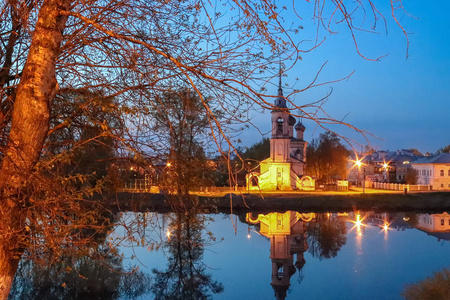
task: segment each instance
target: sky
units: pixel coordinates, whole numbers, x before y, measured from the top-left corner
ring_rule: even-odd
[[[283,76],[284,95],[306,85],[324,62],[329,61],[319,79],[325,81],[342,78],[355,71],[350,79],[298,94],[292,100],[298,105],[320,99],[332,88],[333,92],[325,106],[327,113],[338,119],[343,119],[360,129],[367,131],[373,135],[369,140],[372,147],[378,150],[393,150],[415,148],[423,153],[436,151],[440,148],[450,144],[450,60],[449,56],[450,40],[450,19],[448,15],[450,8],[450,1],[443,0],[429,1],[420,1],[404,0],[403,4],[408,14],[399,14],[399,20],[407,32],[410,43],[407,57],[407,43],[400,28],[396,27],[390,16],[388,0],[380,3],[388,3],[385,7],[379,6],[388,20],[387,34],[382,30],[383,26],[379,23],[382,34],[358,33],[360,52],[371,58],[387,55],[378,61],[368,61],[358,55],[350,37],[343,27],[336,27],[343,30],[337,35],[324,35],[326,39],[325,43],[312,52],[304,53],[301,60]],[[254,112],[252,121],[264,134],[270,131],[270,113]],[[263,136],[256,129],[250,129],[241,134],[242,146],[249,146],[259,141]],[[306,141],[317,138],[322,131],[313,121],[304,120]],[[360,135],[346,127],[332,128],[338,133],[364,144],[368,144]],[[304,21],[295,19],[296,24],[303,25],[306,39],[314,29],[305,17]],[[276,95],[277,89],[275,82],[268,92]],[[267,133],[264,137],[271,137]],[[285,21],[290,21],[288,16]]]

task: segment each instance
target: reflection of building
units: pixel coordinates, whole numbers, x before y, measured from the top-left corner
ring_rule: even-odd
[[[427,185],[432,185],[434,190],[450,189],[450,153],[442,153],[437,155],[431,156],[427,156],[417,160],[412,163],[412,167],[418,171],[418,184]]]
[[[445,212],[441,214],[419,214],[418,216],[417,227],[425,231],[432,232],[450,232],[450,215]]]
[[[288,211],[285,213],[270,213],[266,215],[259,214],[255,219],[251,213],[246,216],[247,223],[255,224],[260,223],[260,234],[270,238],[270,256],[272,263],[272,279],[271,284],[275,292],[276,299],[285,299],[287,291],[290,285],[290,278],[295,273],[296,268],[300,271],[303,267],[305,263],[304,254],[308,247],[306,241],[306,223],[303,221],[310,221],[315,214],[301,214],[296,212]],[[296,259],[294,264],[294,255],[296,255]]]
[[[418,214],[418,218],[416,227],[430,235],[434,236],[438,238],[438,240],[450,240],[450,213],[445,212],[441,214]]]
[[[278,95],[274,103],[276,109],[271,110],[272,134],[270,141],[270,157],[260,162],[260,174],[252,173],[247,179],[247,184],[250,183],[250,187],[259,188],[262,190],[290,190],[294,189],[313,190],[315,185],[311,177],[303,175],[306,162],[306,152],[307,142],[303,140],[303,135],[305,128],[301,121],[296,122],[295,118],[291,115],[287,107],[286,100],[283,96],[281,84],[281,72],[279,86]],[[257,185],[254,186],[255,181],[252,177],[257,177]],[[294,138],[294,130],[297,134]]]

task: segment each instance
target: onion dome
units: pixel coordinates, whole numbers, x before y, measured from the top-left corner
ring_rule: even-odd
[[[298,130],[302,131],[305,131],[306,128],[305,127],[300,120],[299,120],[295,126],[295,128],[294,126],[295,130],[300,131]]]
[[[288,123],[290,126],[294,126],[296,122],[295,118],[293,116],[289,115],[289,118]]]

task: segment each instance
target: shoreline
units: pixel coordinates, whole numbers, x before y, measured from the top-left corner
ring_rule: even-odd
[[[195,194],[185,206],[189,207],[196,206],[205,212],[241,213],[246,212],[283,212],[289,210],[305,212],[341,212],[357,210],[372,210],[382,212],[400,211],[431,212],[439,212],[450,211],[450,192],[438,192],[434,191],[420,192],[412,192],[405,194],[399,191],[386,193],[377,189],[376,193],[372,190],[364,193],[357,191],[333,192],[289,192],[241,193],[237,194],[233,193],[209,193]],[[173,211],[173,206],[164,194],[119,192],[105,199],[105,204],[112,209],[121,210],[165,212]]]

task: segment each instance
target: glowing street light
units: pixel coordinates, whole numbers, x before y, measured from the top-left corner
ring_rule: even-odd
[[[167,162],[166,166],[169,167],[171,166],[171,163],[169,162]]]
[[[358,182],[360,178],[360,176],[361,166],[363,165],[362,160],[363,159],[356,159],[355,163],[355,166],[359,167],[358,168]],[[365,167],[364,169],[364,182],[361,182],[362,187],[363,189],[363,193],[365,193]]]
[[[383,168],[385,169],[387,176],[387,181],[389,184],[389,162],[385,162],[384,160]]]

